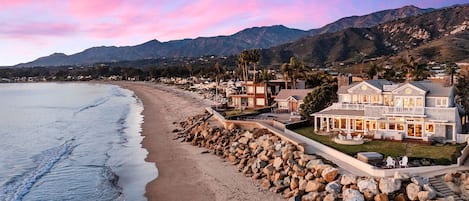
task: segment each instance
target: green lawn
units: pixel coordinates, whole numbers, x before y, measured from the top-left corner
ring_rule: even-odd
[[[367,142],[361,145],[343,145],[333,142],[331,136],[323,136],[314,134],[313,127],[304,127],[292,130],[302,135],[333,148],[352,156],[355,156],[357,152],[366,152],[371,151],[381,153],[384,157],[388,156],[397,157],[406,155],[411,158],[423,158],[431,160],[438,164],[445,164],[456,163],[455,159],[459,156],[459,151],[463,145],[439,145],[441,146],[431,145],[417,144],[397,142],[383,141],[373,141]]]

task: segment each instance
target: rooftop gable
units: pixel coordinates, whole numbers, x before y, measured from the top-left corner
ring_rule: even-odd
[[[276,95],[275,101],[283,100],[287,100],[290,97],[292,97],[299,101],[303,100],[307,95],[309,93],[313,91],[313,89],[282,89],[277,96]]]

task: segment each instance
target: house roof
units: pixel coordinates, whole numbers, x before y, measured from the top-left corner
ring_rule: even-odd
[[[383,90],[383,85],[389,85],[394,84],[393,82],[383,79],[378,79],[376,80],[367,80],[363,81],[381,90]]]
[[[454,88],[450,86],[446,87],[439,83],[432,82],[428,80],[423,80],[425,81],[417,81],[409,83],[410,84],[422,90],[427,92],[427,96],[432,97],[447,97],[451,95],[453,89]],[[396,84],[392,82],[387,80],[381,79],[377,80],[369,80],[363,81],[375,87],[384,91],[385,91],[383,87],[385,85],[394,85]],[[346,94],[348,93],[348,89],[355,86],[362,82],[358,82],[347,86],[343,86],[339,87],[338,92],[338,94]],[[396,89],[408,83],[401,83]]]
[[[419,88],[428,92],[427,95],[427,96],[434,97],[448,97],[451,95],[453,88],[452,86],[443,86],[442,84],[433,82],[426,80],[422,81],[420,81],[412,82],[411,84]]]
[[[313,91],[313,89],[282,89],[277,96],[276,95],[275,101],[281,100],[285,100],[289,98],[289,97],[293,97],[297,100],[303,100],[307,95],[309,93]]]
[[[340,86],[338,89],[338,93],[340,94],[344,94],[349,92],[347,90],[352,87],[360,83],[358,82],[354,82],[356,83],[353,83],[349,85],[344,86]]]

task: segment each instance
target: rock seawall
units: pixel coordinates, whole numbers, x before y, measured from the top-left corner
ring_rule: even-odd
[[[282,194],[287,199],[308,201],[313,200],[340,200],[349,201],[372,200],[384,201],[389,200],[454,200],[451,196],[443,198],[436,198],[440,195],[430,184],[428,179],[416,176],[412,177],[397,174],[391,178],[358,177],[350,174],[341,174],[338,168],[333,164],[329,164],[319,156],[306,154],[298,149],[295,145],[285,141],[265,129],[259,129],[247,130],[238,128],[233,124],[226,129],[213,126],[206,120],[210,115],[206,113],[190,117],[177,125],[181,128],[173,131],[178,134],[175,139],[190,143],[195,146],[204,147],[214,154],[224,158],[227,162],[237,166],[239,171],[246,176],[258,181],[260,189]]]

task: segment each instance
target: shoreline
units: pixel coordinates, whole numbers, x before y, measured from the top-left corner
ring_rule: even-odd
[[[112,82],[110,83],[132,91],[142,102],[144,107],[143,112],[142,136],[144,136],[141,144],[148,152],[145,161],[155,163],[158,170],[158,177],[147,184],[145,196],[150,200],[283,200],[281,196],[267,191],[261,191],[258,184],[249,178],[244,177],[235,167],[216,156],[209,154],[201,154],[207,149],[195,147],[172,139],[176,136],[171,132],[175,127],[172,122],[179,122],[191,115],[202,113],[210,101],[204,100],[189,92],[152,83],[134,82]]]

